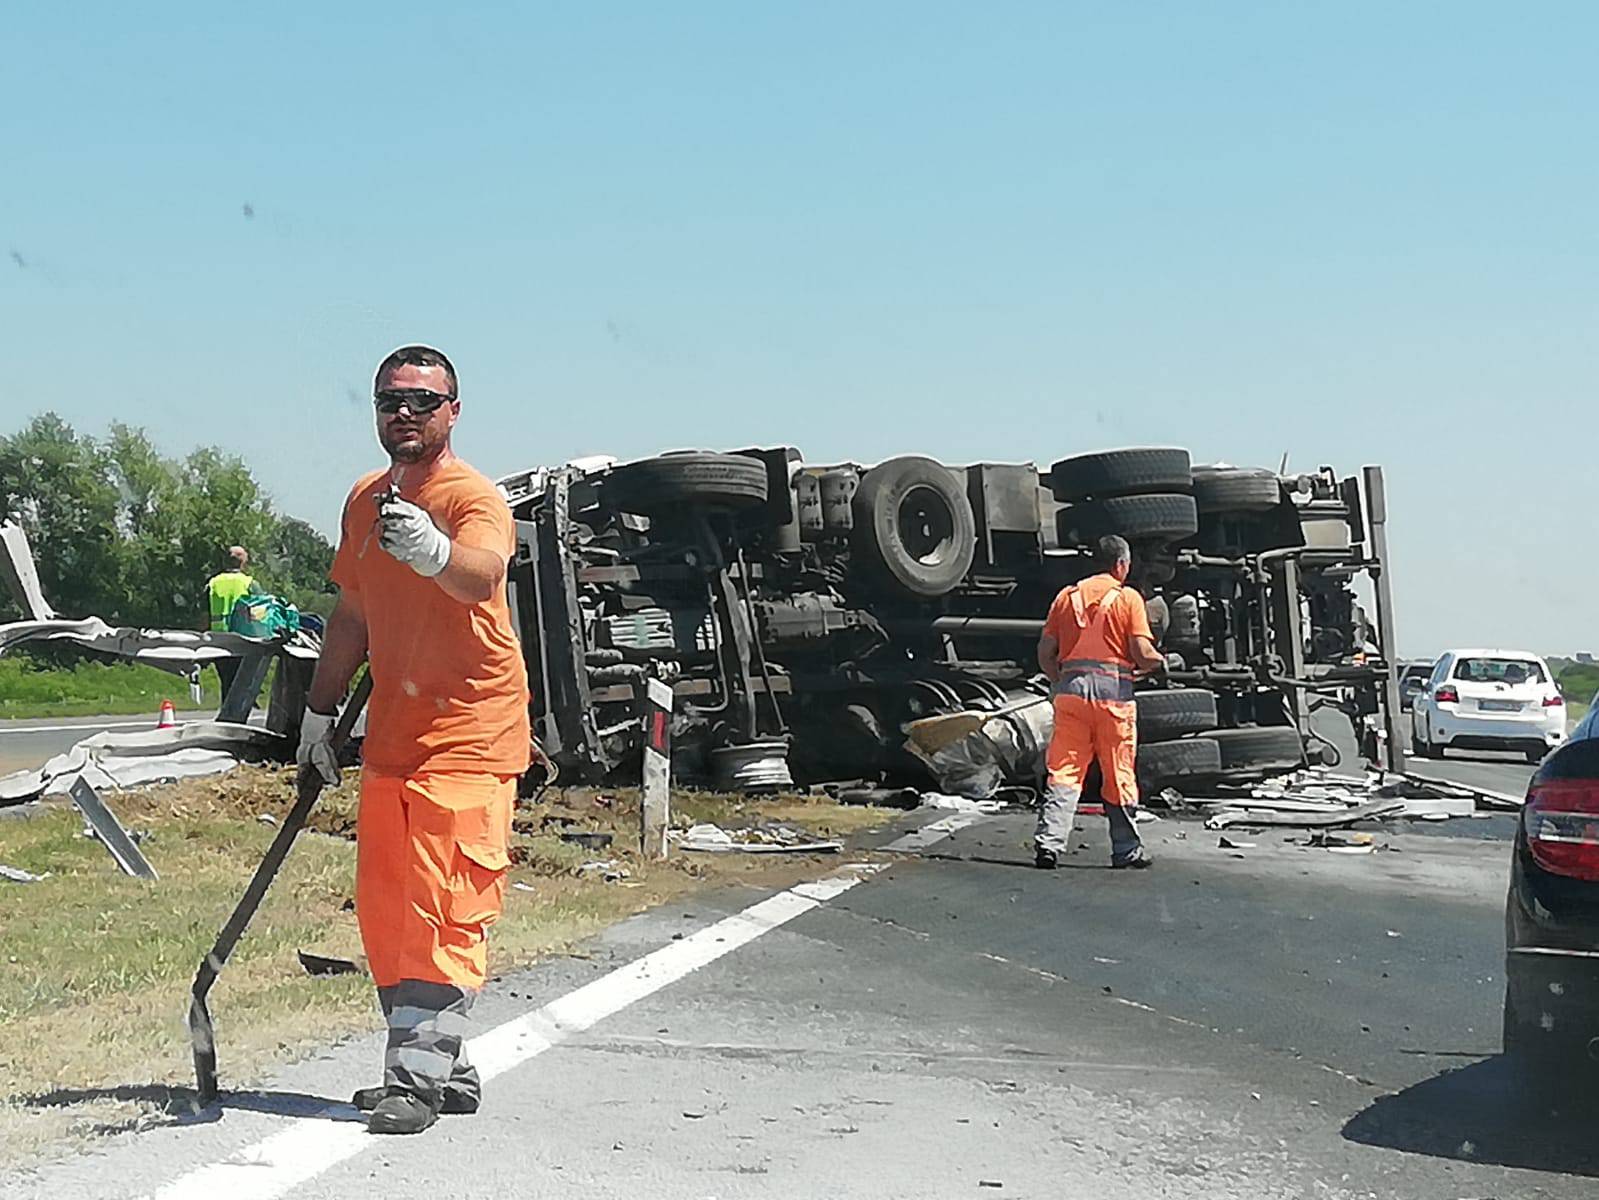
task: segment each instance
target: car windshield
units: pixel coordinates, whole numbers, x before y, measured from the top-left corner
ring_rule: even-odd
[[[1546,677],[1540,664],[1531,660],[1513,658],[1480,657],[1462,659],[1457,663],[1453,677],[1460,681],[1514,685],[1529,682],[1544,682]]]

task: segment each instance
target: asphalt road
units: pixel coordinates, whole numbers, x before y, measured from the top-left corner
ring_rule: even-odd
[[[155,725],[155,718],[101,717],[85,717],[14,721],[0,721],[0,775],[37,768],[51,757],[67,750],[80,739],[110,728],[129,731],[150,728]]]
[[[36,769],[50,758],[68,750],[81,739],[106,730],[129,732],[154,728],[159,714],[144,717],[98,716],[0,721],[0,776],[22,770]],[[180,725],[207,714],[179,713],[176,721]]]
[[[0,1182],[0,1197],[91,1196],[495,1197],[549,1193],[612,1197],[1016,1196],[1195,1197],[1591,1197],[1599,1167],[1591,1109],[1558,1112],[1515,1091],[1497,1053],[1507,847],[1500,841],[1380,829],[1373,853],[1344,855],[1306,846],[1302,834],[1232,835],[1247,848],[1227,849],[1195,823],[1166,820],[1145,828],[1159,864],[1142,873],[1108,871],[1103,820],[1087,816],[1061,871],[1043,874],[1028,866],[1029,814],[982,818],[842,892],[780,923],[759,910],[723,921],[761,896],[735,892],[643,915],[612,930],[581,959],[559,960],[489,988],[473,1016],[475,1034],[519,1020],[515,1045],[534,1048],[488,1084],[486,1109],[411,1139],[371,1139],[335,1099],[374,1078],[381,1048],[372,1037],[341,1046],[286,1071],[261,1092],[236,1095],[222,1120],[183,1122],[109,1140],[103,1152]],[[738,947],[679,976],[661,956],[721,951],[724,940]],[[617,990],[615,970],[653,953]]]

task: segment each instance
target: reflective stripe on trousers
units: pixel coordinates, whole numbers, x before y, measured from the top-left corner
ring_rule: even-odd
[[[477,1070],[468,1062],[465,1046],[468,1013],[476,994],[451,985],[405,979],[396,985],[378,988],[378,995],[388,1026],[384,1075],[384,1087],[413,1094],[438,1109],[444,1088],[477,1097],[482,1089]]]

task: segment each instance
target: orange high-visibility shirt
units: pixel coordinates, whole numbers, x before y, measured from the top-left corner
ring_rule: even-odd
[[[526,669],[503,587],[488,601],[467,605],[447,595],[435,580],[421,576],[383,550],[375,497],[390,486],[390,471],[380,469],[360,479],[345,504],[340,542],[330,577],[343,590],[358,592],[368,628],[368,659],[374,681],[362,762],[376,772],[405,776],[425,771],[472,771],[508,775],[525,772],[530,760],[529,690]],[[419,483],[404,483],[401,497],[424,508],[443,532],[464,546],[493,551],[509,560],[515,549],[514,522],[507,505],[490,480],[457,459]]]
[[[1136,590],[1121,584],[1110,574],[1100,574],[1061,590],[1052,604],[1045,622],[1044,635],[1055,637],[1058,647],[1058,659],[1063,665],[1076,662],[1095,662],[1124,667],[1130,673],[1135,667],[1131,652],[1131,640],[1138,635],[1153,640],[1144,600]],[[1088,617],[1086,625],[1079,624],[1072,600],[1079,593]],[[1102,621],[1094,620],[1101,603],[1113,589],[1117,593],[1107,601],[1110,606]]]

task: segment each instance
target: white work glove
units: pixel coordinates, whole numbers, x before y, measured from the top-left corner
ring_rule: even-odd
[[[300,737],[296,758],[297,763],[302,769],[310,765],[329,786],[338,785],[340,772],[332,742],[337,716],[315,712],[307,706],[303,712]]]
[[[450,560],[451,544],[449,537],[439,530],[426,510],[415,504],[392,496],[380,502],[379,515],[382,528],[379,544],[394,558],[410,566],[421,576],[431,578],[442,572]]]

